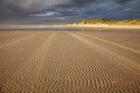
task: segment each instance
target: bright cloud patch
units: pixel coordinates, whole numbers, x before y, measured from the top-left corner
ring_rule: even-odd
[[[60,13],[56,12],[46,12],[48,13],[43,13],[35,14],[31,14],[31,16],[46,17],[49,17],[60,16]]]

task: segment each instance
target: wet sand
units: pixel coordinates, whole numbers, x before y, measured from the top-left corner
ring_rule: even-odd
[[[71,31],[64,29],[67,31],[51,31],[47,30],[35,31],[27,30],[25,31],[0,31],[0,93],[140,93],[140,30],[113,30],[75,31]]]

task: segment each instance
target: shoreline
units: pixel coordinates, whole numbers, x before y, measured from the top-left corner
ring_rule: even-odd
[[[96,28],[111,29],[140,29],[140,25],[115,25],[101,24],[93,24],[95,25],[89,24],[64,24],[60,25],[0,25],[0,29],[11,29],[16,28],[21,29],[32,28],[36,29],[35,28],[39,29],[37,28]]]

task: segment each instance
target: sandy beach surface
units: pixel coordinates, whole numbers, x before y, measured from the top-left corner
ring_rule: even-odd
[[[84,31],[67,29],[61,30],[56,29],[55,31],[45,30],[37,30],[31,29],[21,29],[5,29],[0,31],[0,93],[140,93],[140,30],[102,30]]]

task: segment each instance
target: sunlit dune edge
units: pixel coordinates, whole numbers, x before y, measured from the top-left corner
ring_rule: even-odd
[[[102,19],[97,19],[93,20],[92,19],[88,20],[85,20],[78,22],[67,24],[67,26],[77,27],[81,27],[88,28],[86,27],[91,28],[115,28],[124,29],[122,28],[127,29],[140,29],[140,20],[116,20]]]
[[[79,24],[75,25],[74,23],[74,25],[70,24],[66,25],[60,25],[60,27],[65,27],[63,26],[68,27],[73,27],[86,28],[105,28],[118,29],[140,29],[140,25],[114,25],[100,24]]]

